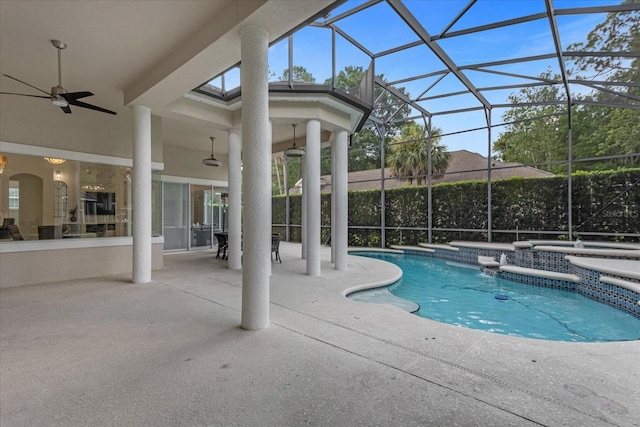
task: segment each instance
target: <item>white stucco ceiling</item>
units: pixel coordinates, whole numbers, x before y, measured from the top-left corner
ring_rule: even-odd
[[[197,119],[188,119],[166,108],[187,92],[240,60],[239,29],[246,25],[256,24],[266,28],[273,40],[305,21],[334,2],[334,0],[297,1],[281,0],[243,0],[179,1],[131,0],[11,1],[1,0],[0,5],[0,71],[47,91],[57,84],[57,51],[49,40],[56,39],[64,41],[68,46],[62,53],[62,84],[69,91],[90,91],[94,93],[86,102],[117,111],[134,103],[150,106],[154,114],[170,118],[163,126],[168,144],[189,145],[202,150],[210,150],[209,134],[225,126]],[[0,80],[0,91],[39,94],[35,90],[3,76]],[[33,98],[32,102],[47,102]]]

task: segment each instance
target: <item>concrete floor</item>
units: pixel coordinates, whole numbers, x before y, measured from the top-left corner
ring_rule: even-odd
[[[349,271],[337,273],[329,262],[329,251],[323,247],[322,277],[307,277],[298,244],[281,244],[282,263],[273,263],[270,328],[255,333],[240,329],[241,272],[226,270],[226,262],[214,259],[215,250],[165,255],[165,270],[154,272],[152,284],[131,285],[129,275],[0,290],[0,426],[263,426],[455,426],[474,425],[507,426],[542,425],[559,426],[640,425],[640,341],[593,344],[550,342],[505,336],[450,326],[417,317],[392,306],[354,302],[343,297],[343,291],[366,283],[390,281],[400,272],[394,267],[369,258],[349,257]]]

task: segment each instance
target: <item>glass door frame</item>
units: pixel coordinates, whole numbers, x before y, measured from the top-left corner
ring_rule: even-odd
[[[224,228],[228,220],[225,210],[226,206],[222,198],[222,194],[228,194],[228,183],[223,181],[215,181],[169,176],[163,176],[161,180],[162,182],[162,216],[163,220],[162,227],[162,231],[164,236],[164,218],[166,218],[166,214],[164,201],[165,197],[165,184],[187,184],[187,192],[189,199],[187,204],[188,232],[186,248],[164,249],[164,252],[185,251],[209,249],[213,248],[216,243],[214,234]],[[218,199],[217,216],[218,222],[217,227],[213,227],[216,217],[216,212],[212,211],[211,225],[210,230],[209,245],[202,245],[198,246],[193,244],[194,234],[194,224],[193,209],[194,200],[193,189],[196,187],[208,187],[202,191],[210,191],[212,195],[212,203]]]

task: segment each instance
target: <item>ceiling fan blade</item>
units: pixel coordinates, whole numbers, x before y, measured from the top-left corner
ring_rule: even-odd
[[[64,107],[60,107],[63,112],[67,114],[71,114],[72,113],[70,108],[68,107],[70,106],[66,106]]]
[[[69,104],[72,105],[97,111],[115,115],[118,113],[97,106],[85,103],[81,101],[76,100],[72,98],[73,99],[68,99]]]
[[[24,84],[28,86],[46,94],[50,97],[51,95],[50,93],[45,91],[30,84],[11,76],[4,74],[2,75],[4,76],[14,80]]]
[[[0,94],[9,95],[14,95],[31,97],[47,99],[50,99],[51,97],[50,95],[48,96],[34,95],[26,94],[14,93],[4,92],[0,92]]]
[[[73,92],[61,94],[60,95],[65,98],[68,102],[72,102],[72,100],[74,101],[78,99],[94,95],[92,92],[84,91],[80,92]]]

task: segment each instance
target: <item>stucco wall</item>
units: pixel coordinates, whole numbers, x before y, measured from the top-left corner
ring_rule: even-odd
[[[119,114],[115,116],[81,108],[72,108],[72,114],[66,114],[46,100],[42,99],[14,96],[1,96],[0,101],[0,140],[15,143],[126,158],[132,158],[133,125],[132,110],[127,108],[114,109]],[[162,121],[160,117],[152,116],[152,161],[162,162]],[[110,105],[105,107],[113,109]]]
[[[214,167],[203,165],[202,160],[210,156],[211,152],[195,150],[176,146],[164,145],[164,158],[165,156],[163,175],[195,178],[209,180],[222,181],[226,182],[228,173],[228,158],[226,154],[216,154],[214,146],[214,151],[215,157],[223,163],[221,167]]]
[[[103,276],[123,274],[127,275],[127,280],[131,280],[132,264],[132,250],[131,239],[123,239],[123,245],[119,246],[72,248],[58,248],[47,250],[34,250],[27,252],[6,252],[0,253],[0,288],[5,288],[28,285],[48,283],[79,279],[85,279]],[[163,243],[153,243],[152,248],[152,266],[154,270],[163,268]],[[31,242],[26,242],[21,245],[38,245],[43,243]]]

